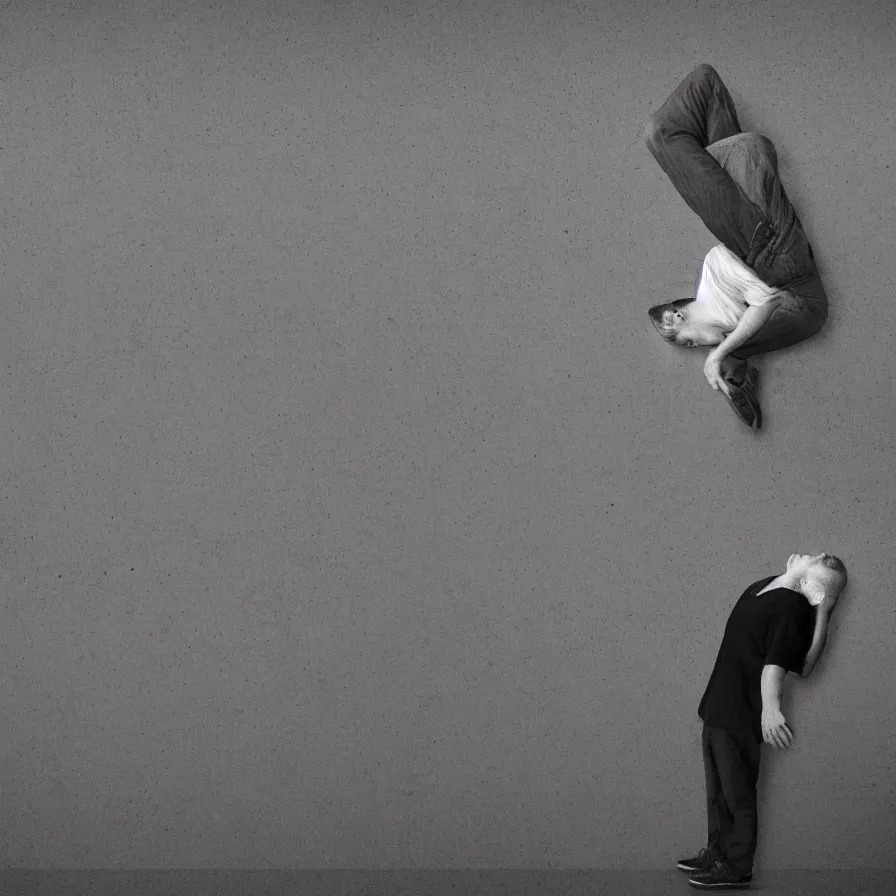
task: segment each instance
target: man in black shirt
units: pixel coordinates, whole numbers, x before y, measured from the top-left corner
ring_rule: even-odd
[[[793,736],[780,709],[784,677],[788,671],[807,677],[817,662],[824,646],[830,615],[846,583],[846,570],[841,560],[826,553],[814,556],[794,554],[789,557],[785,574],[756,581],[743,593],[729,616],[716,662],[698,710],[703,722],[703,752],[706,775],[708,822],[708,845],[695,857],[679,861],[678,868],[693,873],[688,883],[699,889],[745,889],[750,886],[757,835],[757,786],[761,741],[780,749],[789,747]]]

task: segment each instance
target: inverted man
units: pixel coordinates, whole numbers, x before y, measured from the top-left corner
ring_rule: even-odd
[[[847,580],[843,562],[827,553],[815,556],[794,554],[788,559],[785,573],[755,582],[744,592],[730,613],[713,671],[698,710],[704,724],[702,737],[708,814],[708,842],[697,856],[679,861],[678,868],[691,872],[690,885],[702,889],[745,889],[750,886],[757,839],[757,788],[761,741],[778,748],[789,748],[793,736],[781,711],[783,684],[788,670],[807,677],[817,662],[825,644],[830,616]]]
[[[808,239],[778,177],[776,151],[770,139],[755,133],[742,133],[732,98],[714,67],[703,63],[687,76],[649,121],[645,131],[647,146],[691,209],[696,212],[720,243],[707,254],[694,297],[654,306],[648,314],[659,332],[667,340],[682,346],[712,346],[703,370],[710,385],[728,398],[739,417],[753,428],[761,428],[762,416],[756,394],[758,371],[745,359],[798,343],[819,332],[827,318],[827,299]]]

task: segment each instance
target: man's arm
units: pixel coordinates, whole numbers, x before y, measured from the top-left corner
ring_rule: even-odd
[[[753,337],[769,319],[781,301],[779,296],[775,295],[762,305],[748,307],[733,331],[726,336],[721,343],[710,351],[705,363],[704,372],[708,381],[713,388],[728,394],[728,390],[721,374],[721,361]]]
[[[757,306],[749,305],[734,330],[717,346],[711,352],[717,354],[720,360],[730,354],[753,337],[768,320],[773,312],[780,304],[781,300],[780,295],[776,294],[763,304]]]
[[[819,606],[816,611],[815,626],[812,641],[800,673],[801,677],[807,678],[815,667],[825,646],[830,615]]]
[[[784,750],[790,746],[793,736],[781,711],[781,701],[783,693],[783,684],[786,673],[785,667],[775,665],[765,665],[762,670],[761,677],[761,690],[762,702],[761,725],[763,739],[767,744]]]

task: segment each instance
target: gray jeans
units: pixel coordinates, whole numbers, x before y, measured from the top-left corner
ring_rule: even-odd
[[[764,283],[784,290],[780,303],[763,327],[732,355],[739,358],[775,350],[803,341],[818,332],[826,322],[828,303],[811,247],[778,175],[776,151],[771,141],[759,134],[742,132],[731,95],[713,67],[703,63],[687,76],[648,122],[645,132],[646,145],[689,206],[699,215],[713,235],[751,268]]]

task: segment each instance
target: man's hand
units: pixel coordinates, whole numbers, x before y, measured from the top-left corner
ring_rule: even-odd
[[[772,709],[763,709],[761,719],[761,725],[763,740],[768,744],[780,749],[786,749],[791,745],[793,737],[792,733],[786,724],[785,719],[780,710]]]
[[[711,387],[715,390],[720,391],[728,397],[730,397],[730,389],[721,372],[722,357],[714,350],[708,354],[704,367],[704,374]]]

